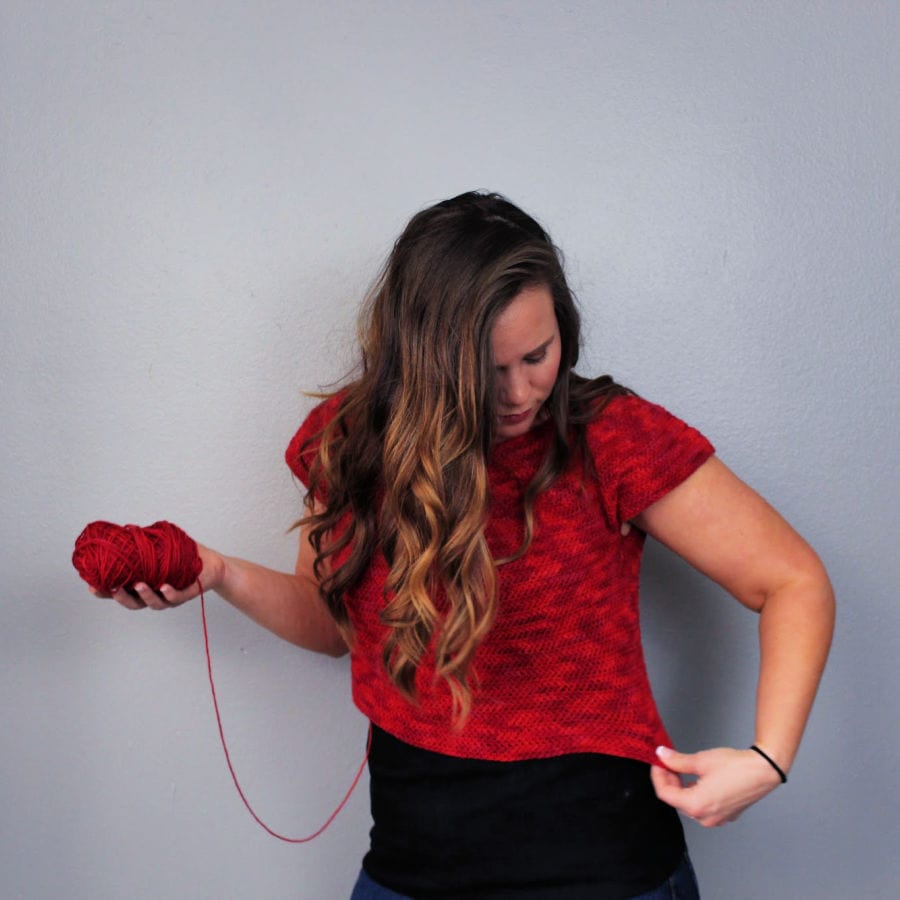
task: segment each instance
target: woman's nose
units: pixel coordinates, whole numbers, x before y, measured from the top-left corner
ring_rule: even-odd
[[[500,380],[500,398],[502,405],[509,409],[514,409],[522,405],[528,399],[528,391],[527,380],[521,372],[513,372],[507,371]]]

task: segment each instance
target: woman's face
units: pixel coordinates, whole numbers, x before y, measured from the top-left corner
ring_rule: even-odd
[[[496,378],[497,440],[503,440],[523,434],[540,421],[542,406],[550,395],[556,381],[560,362],[561,342],[550,290],[546,285],[535,285],[523,289],[500,313],[491,331],[491,346]]]

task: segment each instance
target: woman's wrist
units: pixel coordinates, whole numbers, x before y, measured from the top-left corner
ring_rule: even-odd
[[[758,757],[766,762],[774,773],[776,773],[782,785],[787,782],[787,773],[771,755],[757,744],[753,744],[749,749],[758,755]]]
[[[788,722],[788,727],[784,728],[780,727],[758,728],[754,730],[754,738],[751,744],[771,758],[786,776],[789,776],[795,758],[799,748],[800,737]]]
[[[201,573],[199,577],[204,591],[211,590],[224,595],[227,591],[227,586],[230,579],[228,558],[205,546],[198,544],[198,552],[203,565]]]

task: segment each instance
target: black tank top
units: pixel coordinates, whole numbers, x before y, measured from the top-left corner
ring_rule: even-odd
[[[363,862],[364,869],[377,883],[418,900],[477,897],[481,900],[528,897],[544,900],[622,900],[655,888],[678,866],[684,851],[684,834],[676,811],[655,798],[646,762],[599,754],[573,754],[545,759],[503,762],[455,758],[410,746],[374,725],[369,761],[372,816],[371,847]]]

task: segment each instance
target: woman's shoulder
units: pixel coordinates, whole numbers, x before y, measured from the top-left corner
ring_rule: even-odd
[[[309,468],[318,452],[320,439],[324,430],[338,415],[342,404],[346,398],[348,388],[343,388],[329,395],[318,395],[319,401],[307,415],[291,439],[285,453],[285,459],[291,471],[306,484],[308,478]]]
[[[612,520],[619,524],[629,520],[686,478],[714,453],[714,447],[702,433],[660,405],[629,391],[609,398],[586,426],[586,444]]]
[[[616,384],[617,389],[594,399],[590,405],[586,425],[588,434],[593,437],[611,439],[617,435],[625,436],[632,435],[644,441],[654,436],[681,432],[690,427],[687,423],[661,404],[651,401],[629,389],[621,388]]]
[[[602,469],[611,470],[629,469],[635,466],[644,467],[655,461],[672,463],[674,460],[704,458],[714,452],[713,446],[701,432],[662,405],[649,400],[630,390],[623,389],[596,400],[590,417],[585,426],[585,441],[595,464]]]
[[[653,402],[625,388],[597,398],[591,404],[587,425],[590,430],[608,430],[614,427],[634,427],[644,422],[671,416],[667,409],[661,405]]]

